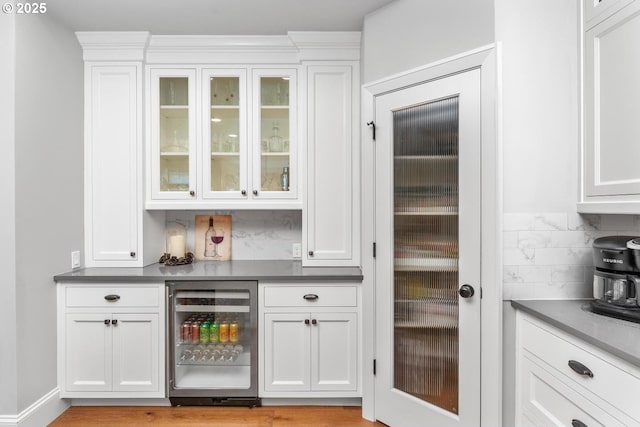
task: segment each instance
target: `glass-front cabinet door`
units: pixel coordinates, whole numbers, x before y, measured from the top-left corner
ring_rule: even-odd
[[[296,121],[297,116],[296,99],[297,86],[295,69],[258,69],[253,71],[254,102],[253,137],[254,152],[253,165],[253,180],[252,197],[257,198],[295,198],[297,194],[296,190],[299,184],[294,177],[297,177],[296,151],[297,135]]]
[[[150,74],[150,102],[151,174],[152,178],[151,187],[153,199],[191,199],[196,197],[196,155],[195,132],[196,128],[195,105],[195,69],[151,69]]]
[[[246,70],[240,69],[230,69],[218,70],[203,70],[203,114],[203,155],[202,159],[203,181],[203,198],[242,199],[247,197],[248,156],[247,143],[247,99]]]

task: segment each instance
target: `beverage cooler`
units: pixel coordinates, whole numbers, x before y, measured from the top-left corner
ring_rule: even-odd
[[[168,395],[172,405],[226,405],[255,406],[260,404],[257,393],[257,281],[177,281],[168,283],[168,314],[167,361]]]

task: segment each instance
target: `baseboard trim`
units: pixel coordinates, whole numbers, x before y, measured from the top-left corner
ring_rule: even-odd
[[[262,406],[362,406],[362,398],[262,398]]]
[[[56,387],[25,409],[16,415],[0,415],[0,427],[40,427],[45,426],[51,422],[56,418],[70,406],[68,402],[59,397],[59,389]]]

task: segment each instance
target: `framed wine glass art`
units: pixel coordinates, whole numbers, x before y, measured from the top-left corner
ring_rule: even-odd
[[[195,260],[227,261],[231,259],[231,233],[232,215],[196,215],[195,220]]]

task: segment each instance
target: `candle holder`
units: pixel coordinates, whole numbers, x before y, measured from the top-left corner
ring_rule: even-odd
[[[187,252],[186,249],[186,245],[187,233],[186,226],[177,222],[173,222],[168,225],[166,231],[166,253],[170,254],[171,257],[184,258]]]

